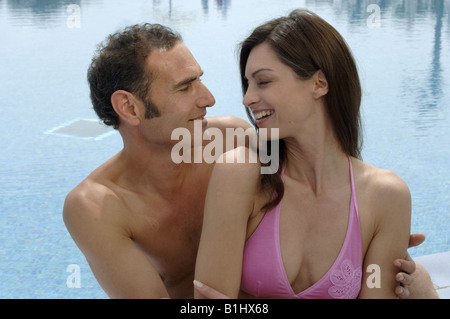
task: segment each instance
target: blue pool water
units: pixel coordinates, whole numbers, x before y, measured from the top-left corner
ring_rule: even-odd
[[[0,127],[0,298],[106,298],[86,262],[66,231],[61,216],[65,195],[94,169],[122,148],[120,135],[99,125],[90,104],[86,79],[86,70],[97,44],[109,34],[127,25],[143,22],[159,22],[173,27],[182,33],[186,42],[205,71],[204,82],[215,95],[218,104],[210,110],[209,115],[231,114],[246,118],[242,105],[235,47],[256,25],[298,7],[308,7],[333,24],[344,36],[353,50],[357,60],[364,88],[363,109],[365,145],[363,156],[366,161],[376,166],[393,170],[408,183],[413,197],[412,232],[424,232],[428,238],[425,244],[410,251],[414,256],[450,251],[450,137],[450,0],[338,1],[250,0],[118,0],[114,1],[36,0],[0,0],[0,107],[3,123]],[[79,270],[81,282],[67,282],[74,269]]]

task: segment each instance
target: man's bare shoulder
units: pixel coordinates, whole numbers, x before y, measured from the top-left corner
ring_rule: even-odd
[[[70,191],[66,197],[65,204],[65,211],[67,207],[72,210],[88,209],[93,211],[102,207],[106,202],[112,201],[119,201],[118,197],[115,194],[110,187],[106,186],[106,185],[88,177],[78,185],[74,189]],[[104,200],[108,197],[108,201]]]
[[[247,121],[241,118],[233,116],[228,116],[208,117],[208,127],[211,128],[218,128],[224,131],[227,128],[241,128],[246,129],[252,127]]]
[[[67,213],[75,212],[78,214],[99,214],[109,206],[117,206],[121,201],[119,197],[114,190],[114,185],[111,180],[117,175],[116,172],[121,169],[117,164],[118,153],[117,155],[113,157],[104,163],[87,176],[84,180],[68,193],[65,200],[64,209],[64,218]]]
[[[64,221],[69,231],[72,235],[76,235],[82,228],[98,227],[107,226],[113,224],[121,224],[117,212],[126,208],[122,200],[108,183],[97,177],[96,170],[94,172],[68,193],[64,202],[63,215]]]

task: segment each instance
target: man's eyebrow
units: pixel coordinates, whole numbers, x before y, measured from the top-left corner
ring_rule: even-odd
[[[198,79],[203,76],[204,72],[202,70],[199,76],[193,76],[185,79],[181,81],[174,85],[174,89],[177,89],[189,84],[190,83]]]

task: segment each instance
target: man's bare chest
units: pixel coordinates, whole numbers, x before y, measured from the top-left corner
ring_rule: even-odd
[[[140,199],[136,198],[132,204],[134,208],[129,211],[128,226],[129,224],[129,234],[135,242],[146,254],[158,270],[162,276],[179,276],[190,268],[194,269],[196,256],[200,239],[203,216],[204,202],[204,193],[186,193],[185,196],[178,196],[172,200],[158,200]]]

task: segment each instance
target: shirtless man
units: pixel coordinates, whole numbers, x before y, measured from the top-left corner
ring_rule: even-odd
[[[172,147],[180,141],[170,139],[175,128],[186,128],[193,134],[195,120],[202,120],[202,130],[212,127],[218,128],[224,132],[226,128],[247,128],[251,126],[245,121],[231,116],[205,119],[207,108],[215,104],[214,97],[201,81],[203,71],[178,34],[163,26],[146,24],[131,27],[110,36],[94,57],[88,75],[94,108],[101,120],[117,129],[123,138],[124,147],[120,152],[98,168],[68,194],[65,202],[63,215],[65,223],[72,237],[85,256],[97,280],[106,293],[112,298],[192,298],[195,263],[202,223],[204,201],[209,179],[213,165],[204,163],[192,164],[187,163],[175,164],[171,158]],[[412,276],[404,274],[414,272],[415,263],[402,261],[403,283],[410,284]],[[408,297],[409,291],[403,288],[400,297]],[[210,296],[219,297],[213,291]]]

